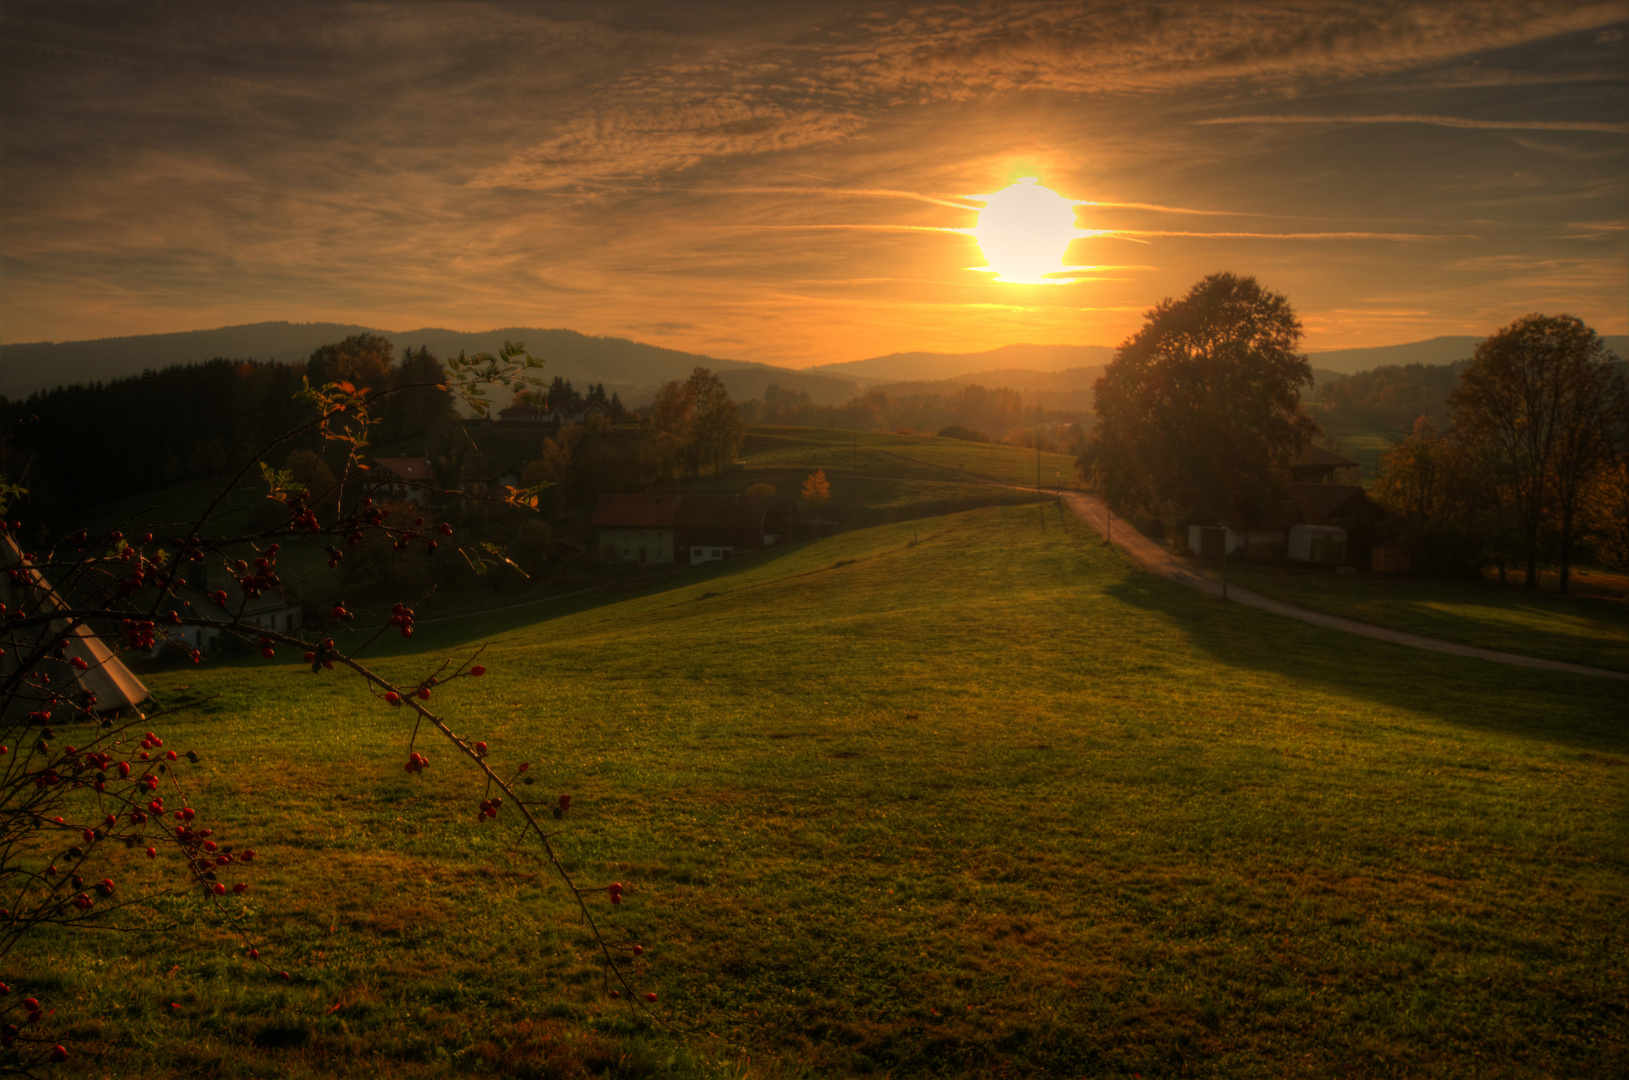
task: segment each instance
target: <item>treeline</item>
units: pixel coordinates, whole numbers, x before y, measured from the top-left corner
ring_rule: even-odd
[[[1560,591],[1567,592],[1572,564],[1590,555],[1608,565],[1629,568],[1629,387],[1624,367],[1590,328],[1571,316],[1526,316],[1480,343],[1471,362],[1455,366],[1456,382],[1445,395],[1442,420],[1418,414],[1410,434],[1383,457],[1373,496],[1396,516],[1422,573],[1475,576],[1491,564],[1503,580],[1513,567],[1522,569],[1527,586],[1535,586],[1540,562],[1558,562]]]
[[[730,399],[722,381],[709,370],[698,366],[684,382],[674,380],[663,384],[641,422],[615,424],[606,416],[591,414],[583,424],[568,425],[543,440],[540,457],[525,469],[523,486],[551,483],[543,502],[553,510],[591,507],[600,494],[639,491],[653,484],[725,470],[734,462],[747,430],[737,404]]]
[[[883,430],[935,434],[955,427],[958,437],[972,437],[1004,442],[1010,434],[1021,433],[1031,440],[1037,426],[1054,428],[1078,420],[1078,414],[1025,405],[1021,395],[1012,389],[969,384],[949,393],[919,393],[894,395],[877,388],[840,405],[816,405],[805,391],[783,390],[774,382],[767,387],[762,400],[750,400],[741,406],[742,419],[754,424],[837,428],[862,431]]]
[[[1467,360],[1445,365],[1410,364],[1385,366],[1331,380],[1318,387],[1315,398],[1330,420],[1357,426],[1383,427],[1407,431],[1421,415],[1439,420],[1446,414],[1448,397],[1458,384],[1461,372],[1470,364]]]
[[[0,399],[0,429],[5,435],[4,473],[28,489],[33,514],[48,520],[70,509],[140,494],[191,479],[220,476],[240,467],[271,441],[315,417],[314,407],[298,397],[304,378],[316,383],[340,379],[377,389],[439,383],[444,377],[441,362],[426,349],[407,350],[398,364],[387,339],[362,335],[317,350],[304,365],[219,358],[102,383],[69,386],[36,393],[21,401]],[[431,386],[403,390],[382,402],[380,439],[427,437],[455,417],[451,397]],[[290,441],[284,450],[319,450],[317,438]]]

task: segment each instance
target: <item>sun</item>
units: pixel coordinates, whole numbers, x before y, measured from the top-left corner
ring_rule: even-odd
[[[1077,238],[1092,234],[1075,226],[1075,202],[1041,185],[1036,177],[1024,177],[998,192],[980,197],[986,202],[971,232],[989,265],[976,269],[994,274],[997,281],[1022,284],[1065,284],[1073,277],[1063,260],[1067,247]]]

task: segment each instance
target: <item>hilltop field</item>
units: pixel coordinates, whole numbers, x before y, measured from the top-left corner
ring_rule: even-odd
[[[541,799],[574,796],[557,842],[581,885],[624,882],[628,902],[589,899],[617,939],[645,947],[641,978],[675,1035],[607,995],[565,889],[530,852],[511,849],[504,817],[477,825],[478,781],[432,743],[429,773],[404,774],[411,725],[348,678],[260,658],[150,671],[168,746],[198,749],[193,801],[222,836],[260,851],[243,925],[287,983],[243,958],[246,946],[192,897],[160,897],[156,932],[36,936],[9,963],[47,982],[85,1070],[119,1076],[906,1077],[1619,1076],[1629,1065],[1629,737],[1622,683],[1426,653],[1329,632],[1202,596],[1141,571],[1048,496],[987,483],[1034,484],[1035,452],[934,439],[754,429],[745,473],[713,485],[790,482],[818,466],[852,502],[845,532],[600,592],[432,621],[376,658],[386,675],[411,681],[484,645],[487,676],[438,689],[434,705],[502,764],[528,761]],[[1570,606],[1551,623],[1608,651],[1624,625],[1621,608],[1601,600],[1581,631]],[[1069,480],[1062,454],[1042,457],[1042,481]]]

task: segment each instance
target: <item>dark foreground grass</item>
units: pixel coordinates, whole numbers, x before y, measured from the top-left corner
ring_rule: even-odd
[[[1460,582],[1347,576],[1306,568],[1229,566],[1228,577],[1247,588],[1310,609],[1417,634],[1490,649],[1629,672],[1629,602],[1592,597],[1575,597],[1503,587],[1492,582]]]
[[[404,676],[486,639],[489,676],[442,690],[435,702],[506,764],[529,758],[543,796],[575,795],[561,844],[584,883],[625,882],[613,932],[644,944],[662,1015],[692,1033],[673,1037],[606,997],[562,889],[494,823],[474,824],[479,791],[443,750],[425,777],[407,777],[404,717],[359,694],[356,684],[279,665],[193,669],[152,681],[167,700],[213,695],[194,717],[164,721],[171,743],[203,750],[198,801],[214,824],[264,853],[246,916],[287,984],[250,965],[190,900],[161,906],[176,927],[155,937],[84,934],[33,939],[4,977],[56,999],[59,1029],[98,1075],[622,1076],[1621,1076],[1626,1059],[1629,739],[1620,687],[1599,680],[1509,668],[1339,636],[1204,597],[1133,569],[1055,507],[995,507],[758,553],[669,588],[535,622],[527,611],[435,623],[383,667]]]

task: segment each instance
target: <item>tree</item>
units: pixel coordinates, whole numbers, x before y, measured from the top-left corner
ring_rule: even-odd
[[[322,386],[329,383],[348,382],[359,388],[383,389],[392,385],[393,347],[389,340],[373,333],[349,336],[338,343],[320,346],[307,361],[306,377],[311,386]]]
[[[1498,518],[1497,491],[1489,491],[1491,479],[1457,439],[1442,432],[1428,416],[1419,416],[1410,435],[1393,446],[1380,460],[1379,474],[1370,495],[1402,523],[1417,569],[1431,575],[1478,576],[1489,557],[1500,560],[1499,529],[1490,528],[1489,517]]]
[[[387,400],[384,417],[386,436],[399,439],[433,437],[444,426],[454,421],[457,416],[453,396],[444,389],[446,373],[440,361],[424,346],[415,351],[410,348],[405,351],[390,383],[399,390]]]
[[[687,475],[697,476],[707,469],[722,470],[732,463],[745,435],[746,427],[721,380],[708,369],[697,366],[685,382],[669,381],[659,388],[651,410],[651,421],[657,433],[657,449],[662,458],[682,466]]]
[[[1162,510],[1183,517],[1199,514],[1250,518],[1279,498],[1280,482],[1319,429],[1299,407],[1300,391],[1314,382],[1307,358],[1297,351],[1302,329],[1286,297],[1264,290],[1253,278],[1218,272],[1198,282],[1182,300],[1165,299],[1147,315],[1144,327],[1121,345],[1094,389],[1097,424],[1079,464],[1083,477],[1094,478],[1116,508]]]
[[[806,478],[802,488],[802,497],[807,500],[816,501],[828,499],[830,495],[830,486],[823,470],[817,470]]]
[[[1591,484],[1618,452],[1614,435],[1625,407],[1625,385],[1615,359],[1595,332],[1574,316],[1550,316],[1527,315],[1480,342],[1449,401],[1453,424],[1470,447],[1507,477],[1525,560],[1525,588],[1537,588],[1541,533],[1550,518],[1559,536],[1560,591],[1567,592],[1575,535]]]

